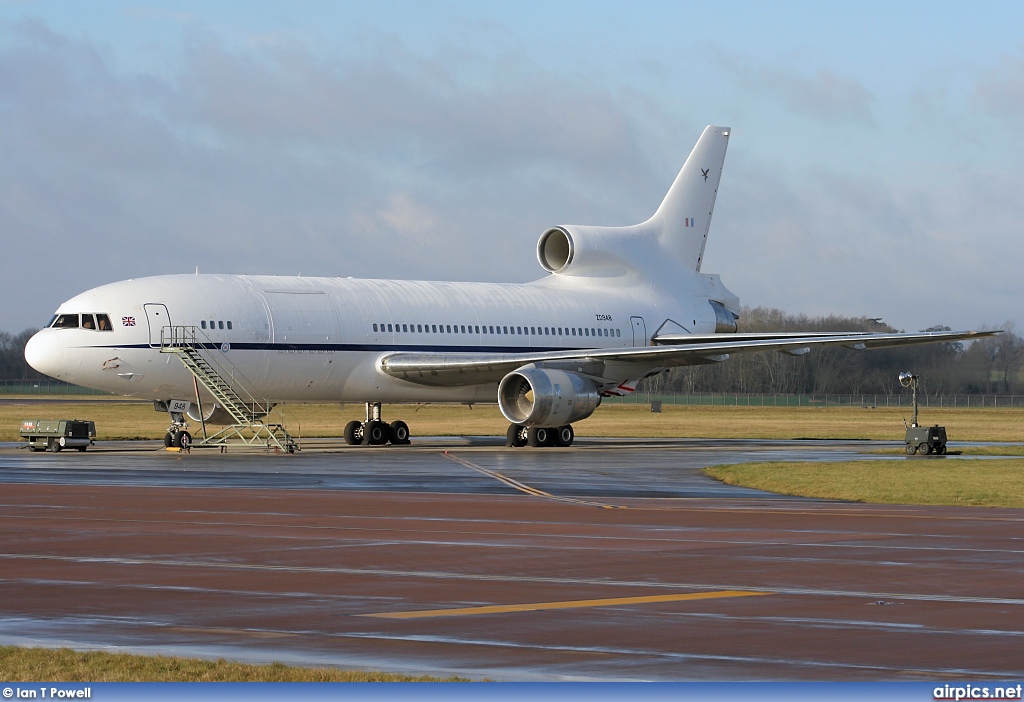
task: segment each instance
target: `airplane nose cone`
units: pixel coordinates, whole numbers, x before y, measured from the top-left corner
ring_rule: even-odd
[[[61,368],[62,349],[58,344],[53,331],[49,329],[43,329],[31,337],[25,347],[25,360],[33,368],[39,372],[53,377],[57,376]]]

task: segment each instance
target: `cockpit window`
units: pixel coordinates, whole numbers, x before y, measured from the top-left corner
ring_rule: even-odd
[[[86,329],[95,330],[96,327],[94,318],[92,314],[82,314],[81,317],[81,328]]]
[[[112,325],[107,314],[97,314],[96,317],[97,326],[97,330],[102,331],[113,331]]]
[[[52,325],[53,328],[79,328],[79,314],[63,314],[57,316]]]

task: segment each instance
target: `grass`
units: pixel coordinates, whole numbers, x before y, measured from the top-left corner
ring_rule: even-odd
[[[267,665],[253,665],[227,661],[222,659],[214,661],[198,659],[99,652],[82,652],[65,648],[53,649],[0,646],[0,680],[11,683],[18,682],[415,682],[464,681],[461,677],[443,679],[426,676],[410,676],[378,672],[351,671],[328,668],[303,668],[274,663]]]
[[[728,484],[753,488],[788,495],[846,500],[871,503],[896,504],[1003,507],[1024,507],[1024,459],[960,460],[917,458],[902,460],[842,462],[838,463],[786,463],[774,462],[708,467],[704,473]]]
[[[906,408],[814,407],[665,406],[660,414],[651,413],[645,404],[621,404],[601,406],[592,417],[573,425],[579,437],[611,436],[784,439],[865,439],[898,440],[903,438]],[[152,406],[113,398],[85,404],[61,397],[54,404],[25,404],[5,403],[0,406],[0,441],[16,441],[21,420],[37,418],[78,418],[96,421],[98,440],[162,439],[168,424],[167,414],[153,411]],[[508,425],[495,405],[385,405],[384,420],[401,418],[410,425],[413,435],[503,435]],[[933,408],[923,415],[926,422],[944,425],[952,441],[1024,441],[1024,408]],[[284,423],[296,437],[338,437],[349,419],[364,419],[363,405],[317,404],[313,405],[290,404],[277,407],[271,418]],[[199,423],[192,423],[193,434],[198,432]]]
[[[949,455],[968,455],[991,456],[1024,456],[1024,446],[1014,445],[1009,446],[967,446],[955,448],[950,448]],[[860,452],[864,454],[889,455],[905,455],[905,448],[902,446],[898,448],[892,448],[864,451]]]

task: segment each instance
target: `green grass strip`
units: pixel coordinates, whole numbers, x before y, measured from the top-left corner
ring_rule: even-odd
[[[969,460],[915,457],[908,457],[902,460],[841,462],[837,463],[788,463],[778,462],[712,466],[704,470],[706,474],[728,484],[758,489],[780,494],[886,504],[1010,507],[1024,507],[1024,459]]]
[[[101,652],[83,652],[65,648],[53,649],[0,646],[0,680],[7,682],[419,682],[464,681],[462,678],[441,678],[327,668],[307,668],[287,666],[283,664],[254,665],[222,660],[208,660],[159,656],[146,656]]]

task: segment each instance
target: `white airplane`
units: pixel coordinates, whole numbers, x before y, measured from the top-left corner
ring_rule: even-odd
[[[408,443],[409,430],[405,422],[384,423],[380,415],[381,403],[495,403],[509,422],[509,445],[568,446],[573,440],[572,423],[590,417],[604,396],[633,393],[639,380],[673,367],[721,362],[734,353],[772,350],[799,356],[817,346],[836,345],[862,349],[973,338],[987,332],[869,333],[737,333],[739,301],[715,275],[700,272],[730,131],[727,127],[707,126],[657,211],[646,222],[628,227],[557,226],[544,231],[537,245],[537,259],[548,276],[527,284],[509,284],[232,275],[167,275],[118,282],[91,289],[61,304],[49,325],[30,339],[24,355],[32,368],[57,379],[122,395],[152,399],[157,407],[172,411],[171,442],[191,441],[183,416],[215,422],[224,415],[177,357],[160,351],[169,338],[194,331],[201,353],[214,357],[247,392],[267,403],[312,402],[366,403],[366,422],[350,422],[344,431],[348,443]]]

